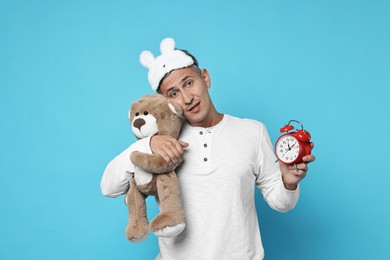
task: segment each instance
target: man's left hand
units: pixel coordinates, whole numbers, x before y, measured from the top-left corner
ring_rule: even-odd
[[[280,163],[280,168],[282,173],[282,177],[285,188],[289,190],[296,190],[297,188],[298,183],[306,176],[308,169],[308,164],[312,162],[316,159],[314,155],[307,155],[302,158],[303,162],[298,164],[290,165],[285,164],[281,162]],[[314,148],[314,144],[313,141],[310,145],[312,149]]]

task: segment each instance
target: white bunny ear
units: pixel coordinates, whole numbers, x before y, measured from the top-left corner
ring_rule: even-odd
[[[160,45],[160,48],[161,54],[167,53],[174,50],[175,48],[175,42],[173,38],[166,38],[163,40],[162,41]]]
[[[149,68],[150,68],[150,67],[154,61],[155,59],[154,55],[149,51],[143,51],[140,55],[140,62],[144,67]]]

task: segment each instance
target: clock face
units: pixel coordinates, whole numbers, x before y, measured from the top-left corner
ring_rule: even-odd
[[[299,155],[300,151],[300,147],[298,141],[295,137],[288,135],[280,137],[277,143],[275,148],[276,154],[279,159],[280,160],[285,163],[291,163],[295,161]]]

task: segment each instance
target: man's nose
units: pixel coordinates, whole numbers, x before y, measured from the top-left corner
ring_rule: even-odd
[[[191,104],[193,100],[193,96],[190,92],[184,91],[182,91],[182,98],[184,103],[187,104]]]

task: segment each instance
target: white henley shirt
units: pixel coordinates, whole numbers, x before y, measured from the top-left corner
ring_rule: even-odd
[[[180,184],[186,218],[186,226],[184,231],[175,238],[159,238],[160,253],[156,259],[161,260],[212,260],[219,259],[223,260],[264,259],[264,253],[255,205],[255,187],[259,188],[264,198],[270,207],[278,211],[285,212],[293,208],[297,202],[299,195],[299,188],[293,192],[285,189],[282,181],[281,174],[268,133],[264,125],[258,121],[247,119],[241,119],[225,114],[222,121],[210,128],[194,127],[184,123],[179,139],[189,143],[189,147],[185,149],[184,161],[176,170]],[[116,157],[107,167],[102,179],[101,188],[104,195],[114,197],[127,192],[129,186],[128,182],[135,170],[128,157],[135,148],[133,145]],[[150,151],[148,138],[138,145]]]

